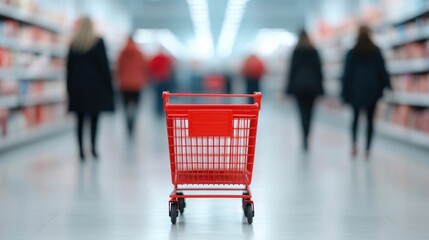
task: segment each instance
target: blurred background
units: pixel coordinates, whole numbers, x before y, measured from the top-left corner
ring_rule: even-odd
[[[51,0],[0,0],[0,239],[144,239],[158,239],[207,238],[210,234],[223,232],[239,239],[287,239],[339,239],[429,239],[429,62],[429,1],[424,0]],[[193,93],[250,93],[258,89],[264,96],[260,121],[254,183],[257,212],[253,227],[242,224],[233,229],[228,227],[242,214],[227,202],[224,215],[213,208],[224,208],[223,202],[195,201],[196,210],[189,210],[189,217],[174,228],[170,227],[166,206],[171,185],[166,134],[160,93],[164,91]],[[90,18],[97,36],[103,38],[115,111],[101,114],[97,142],[91,138],[93,158],[76,144],[75,115],[68,111],[70,92],[68,81],[70,47],[81,24],[82,15]],[[359,157],[353,158],[355,149],[350,140],[349,127],[352,113],[341,97],[342,81],[347,51],[355,46],[358,30],[362,23],[370,28],[372,38],[382,53],[393,91],[386,90],[375,111],[376,138],[370,159],[364,160],[362,147],[358,144]],[[310,152],[305,139],[303,152],[299,115],[294,106],[294,98],[286,95],[293,53],[304,28],[320,56],[324,94],[317,99],[310,138]],[[120,60],[127,46],[137,50],[143,62],[139,65],[127,55]],[[124,79],[134,74],[142,74],[135,87],[127,88]],[[284,199],[285,209],[279,210],[271,206],[283,205],[279,198]],[[288,217],[288,227],[283,228],[279,221]],[[91,114],[92,127],[97,130],[97,122]],[[364,135],[367,131],[364,124],[358,135]],[[194,104],[202,100],[187,99]],[[78,59],[82,67],[89,66]],[[86,101],[92,102],[91,93]],[[274,186],[285,185],[279,190]]]

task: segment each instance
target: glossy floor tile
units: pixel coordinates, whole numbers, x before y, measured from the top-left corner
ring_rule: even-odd
[[[0,240],[29,239],[45,240],[76,239],[82,240],[135,239],[233,239],[348,240],[359,239],[423,240],[429,238],[429,152],[406,144],[377,136],[371,161],[367,162],[360,157],[353,161],[349,156],[350,149],[347,123],[324,111],[319,111],[316,118],[310,152],[306,155],[300,151],[298,126],[295,108],[288,103],[275,101],[268,98],[264,102],[258,133],[256,162],[252,187],[256,211],[253,225],[248,225],[243,217],[240,200],[214,199],[188,199],[185,214],[180,217],[176,225],[171,225],[168,215],[168,196],[172,188],[170,177],[165,126],[163,121],[153,116],[147,103],[143,107],[137,135],[133,141],[126,138],[121,113],[106,115],[102,120],[99,145],[101,158],[97,161],[90,159],[82,165],[77,160],[74,134],[71,132],[5,153],[0,156]]]

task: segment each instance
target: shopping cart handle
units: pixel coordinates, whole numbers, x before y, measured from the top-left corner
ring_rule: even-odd
[[[206,97],[235,98],[253,98],[254,100],[254,104],[258,104],[257,105],[260,110],[261,106],[262,94],[261,92],[254,92],[254,94],[204,94],[184,93],[171,93],[167,91],[164,91],[162,95],[164,103],[164,108],[168,103],[169,105],[169,97]]]

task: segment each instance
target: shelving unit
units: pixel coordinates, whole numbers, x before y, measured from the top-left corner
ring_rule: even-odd
[[[64,96],[56,95],[52,95],[54,96],[42,97],[36,97],[25,99],[20,99],[16,97],[10,97],[0,98],[0,108],[7,108],[12,109],[24,107],[28,107],[40,105],[63,103],[65,102],[65,100]]]
[[[59,34],[64,34],[65,30],[60,26],[39,15],[35,15],[12,6],[7,5],[3,3],[0,3],[0,16],[2,16],[16,20],[30,25],[34,25],[52,32]]]
[[[381,134],[381,135],[389,137],[403,141],[423,147],[428,148],[429,146],[429,134],[422,133],[416,130],[411,129],[400,126],[386,121],[378,120],[376,123],[377,129],[377,133]],[[347,121],[347,125],[351,118],[350,112],[346,111],[332,111],[332,107],[328,110],[331,117],[332,116],[337,120],[343,122]]]
[[[410,129],[403,127],[387,122],[383,121],[379,121],[377,127],[378,125],[380,133],[386,136],[392,137],[404,141],[427,148],[429,147],[429,134],[422,133],[416,130]]]
[[[429,147],[429,133],[426,127],[422,127],[422,122],[428,119],[429,109],[429,5],[416,12],[394,21],[386,21],[382,24],[375,27],[374,30],[378,35],[383,51],[385,51],[386,63],[389,72],[392,76],[392,84],[399,87],[393,93],[385,95],[383,99],[384,105],[380,110],[385,112],[379,114],[383,119],[378,122],[379,130],[382,134],[410,142],[420,146]],[[340,59],[344,56],[346,49],[350,48],[340,39],[331,39],[332,43],[324,45],[321,48],[323,59],[325,63],[324,69],[325,83],[329,98],[334,95],[339,96],[339,82],[342,72],[343,64],[331,59]],[[335,52],[341,53],[342,56],[333,56]],[[422,54],[421,49],[425,49],[426,54]],[[344,37],[346,34],[336,34]],[[338,49],[332,49],[334,45]],[[392,123],[394,121],[402,124]],[[344,44],[338,45],[339,42]]]
[[[65,131],[71,128],[71,122],[65,115],[64,106],[66,101],[65,97],[64,68],[63,63],[66,56],[66,48],[63,40],[67,32],[64,28],[55,21],[48,19],[41,14],[29,12],[0,2],[0,20],[2,24],[8,23],[8,34],[0,34],[0,50],[4,49],[10,56],[2,56],[0,51],[0,84],[8,84],[4,94],[0,92],[0,130],[3,129],[0,139],[0,151],[26,144],[41,138]],[[38,64],[25,64],[35,62],[34,58],[38,60]],[[9,27],[13,26],[12,35]],[[31,39],[34,35],[38,39]],[[34,33],[41,34],[42,38]],[[33,116],[27,120],[28,115]],[[2,128],[8,129],[11,124],[10,131]],[[2,57],[8,60],[1,60]]]
[[[16,79],[19,81],[23,80],[27,81],[32,80],[37,80],[37,81],[41,79],[46,80],[56,80],[64,76],[64,71],[62,70],[31,70],[23,68],[0,68],[0,79]]]
[[[384,101],[389,103],[405,105],[411,105],[413,106],[429,108],[429,95],[412,93],[393,93],[395,94],[388,95],[384,97]]]
[[[429,38],[429,29],[425,29],[425,30],[420,31],[413,34],[409,36],[402,36],[391,39],[390,40],[388,43],[388,46],[391,47],[398,47],[414,42],[418,42],[426,40]]]
[[[12,49],[16,51],[19,51],[40,54],[45,54],[50,55],[56,57],[65,57],[66,51],[64,47],[60,46],[52,46],[40,44],[28,43],[23,43],[16,39],[10,39],[2,37],[0,37],[0,48],[5,48]]]
[[[390,60],[388,64],[389,71],[394,78],[392,78],[392,84],[398,84],[402,85],[407,84],[408,87],[402,88],[389,95],[384,97],[384,101],[387,105],[385,111],[381,115],[385,114],[389,117],[401,122],[404,126],[393,123],[384,119],[379,121],[380,132],[386,135],[422,146],[429,147],[429,132],[421,127],[429,112],[429,87],[425,86],[421,81],[426,81],[429,85],[429,79],[421,76],[427,76],[429,73],[429,49],[427,44],[429,40],[429,29],[426,23],[429,19],[429,5],[416,12],[394,22],[391,22],[383,27],[390,29],[390,32],[384,32],[386,39],[390,39],[388,46],[385,50],[397,60]],[[408,88],[410,84],[420,87],[417,92]],[[424,50],[427,54],[422,54]],[[413,127],[404,127],[408,125]]]
[[[429,59],[413,59],[409,60],[394,60],[389,62],[388,65],[388,69],[390,73],[390,74],[395,75],[407,74],[422,73],[429,72]]]
[[[68,131],[72,129],[72,124],[70,119],[65,118],[53,123],[50,123],[33,128],[25,132],[3,139],[1,139],[0,144],[0,152],[16,147],[22,146],[22,145],[30,143],[39,139]]]

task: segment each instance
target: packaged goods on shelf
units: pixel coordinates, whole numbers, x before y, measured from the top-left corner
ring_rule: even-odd
[[[15,20],[3,20],[5,21],[0,21],[0,28],[2,35],[2,37],[13,38],[14,38],[18,35],[19,27],[19,22]]]
[[[55,13],[50,9],[42,6],[40,1],[33,0],[0,0],[0,137],[0,150],[27,142],[57,131],[62,128],[66,120],[65,111],[65,83],[63,73],[65,62],[66,44],[68,36],[64,32],[61,26],[65,19],[62,13]]]
[[[426,44],[424,43],[411,43],[404,45],[397,48],[393,50],[393,55],[392,57],[397,60],[401,60],[418,59],[426,58],[429,56],[429,52]]]
[[[63,69],[65,65],[65,59],[63,58],[53,58],[50,63],[51,68],[56,70]]]
[[[406,105],[399,105],[381,104],[378,114],[379,118],[384,122],[392,123],[398,126],[405,128],[410,129],[429,134],[429,109],[416,108]]]
[[[0,48],[0,68],[7,68],[12,66],[13,58],[13,51],[9,50],[11,49]]]
[[[19,22],[14,20],[0,20],[0,38],[3,42],[7,42],[11,46],[18,46],[29,49],[39,47],[51,48],[54,46],[61,46],[65,45],[66,41],[66,37],[52,32],[37,26],[26,24],[19,24]]]
[[[411,93],[429,94],[429,74],[422,74],[414,75],[410,74],[406,74],[404,75],[400,75],[392,77],[392,84],[395,90],[402,92]]]
[[[2,127],[3,138],[12,137],[16,135],[38,127],[57,122],[64,120],[64,115],[65,109],[63,105],[54,104],[50,105],[47,105],[28,107],[22,109],[18,111],[6,112],[1,112],[5,110],[0,110],[0,124]]]
[[[13,80],[9,80],[5,79],[0,81],[0,96],[4,96],[15,95],[17,94],[18,86],[18,82]]]
[[[0,108],[0,136],[5,136],[7,132],[7,124],[8,114],[8,110],[6,109]]]

